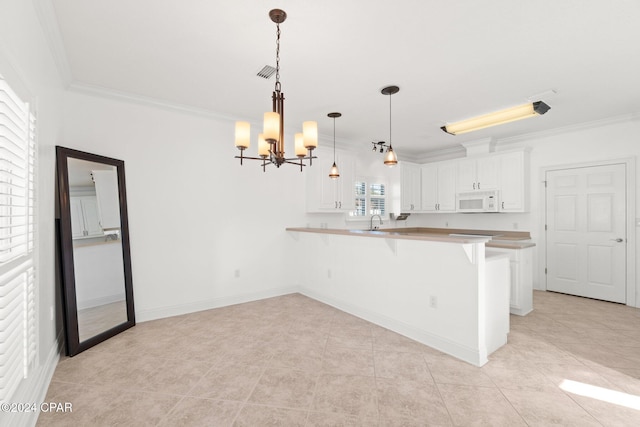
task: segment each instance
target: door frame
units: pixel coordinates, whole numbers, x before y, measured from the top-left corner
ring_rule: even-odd
[[[637,289],[636,278],[636,165],[636,158],[626,158],[556,165],[552,166],[545,166],[540,168],[540,212],[539,233],[540,238],[539,253],[539,289],[547,291],[547,276],[545,272],[547,265],[547,243],[545,226],[547,222],[546,213],[547,209],[546,186],[546,173],[552,171],[589,167],[624,164],[626,171],[626,237],[627,241],[626,260],[626,305],[640,308],[640,293]]]

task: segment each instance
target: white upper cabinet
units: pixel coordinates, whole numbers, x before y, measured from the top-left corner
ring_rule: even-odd
[[[318,147],[313,154],[319,158],[314,159],[312,167],[306,166],[305,168],[307,195],[307,212],[347,212],[355,209],[355,157],[349,153],[342,151],[336,151],[336,161],[339,171],[340,177],[336,179],[329,178],[329,173],[334,161],[333,150]]]
[[[401,173],[401,208],[402,212],[420,211],[422,204],[421,201],[421,166],[413,163],[402,162],[400,163]]]
[[[499,154],[500,190],[500,212],[528,212],[529,206],[529,196],[528,192],[529,182],[529,152],[521,151]]]
[[[104,234],[101,225],[101,221],[99,213],[97,200],[95,196],[72,196],[70,199],[70,206],[72,233],[72,238],[79,238],[103,236]]]
[[[494,190],[499,188],[499,159],[494,155],[476,158],[470,158],[458,160],[457,183],[457,192],[463,192],[481,190]]]
[[[117,173],[115,169],[111,170],[95,170],[91,172],[94,180],[98,207],[101,220],[101,227],[106,230],[120,228],[120,216],[119,199]]]
[[[421,210],[428,212],[455,212],[456,188],[456,162],[442,162],[422,165],[421,170]]]

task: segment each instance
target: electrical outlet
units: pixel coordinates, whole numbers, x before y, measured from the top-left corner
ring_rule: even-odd
[[[431,308],[437,308],[437,297],[432,295],[431,294],[429,304]]]
[[[332,278],[332,274],[331,269],[328,269],[327,272],[327,276],[330,280]]]
[[[518,229],[519,225],[517,222],[514,222],[513,225],[513,229],[516,230]]]
[[[50,320],[53,321],[54,319],[54,308],[51,304],[50,309]]]
[[[235,278],[239,278],[240,276],[240,270],[238,269],[237,268],[234,272],[234,276]]]

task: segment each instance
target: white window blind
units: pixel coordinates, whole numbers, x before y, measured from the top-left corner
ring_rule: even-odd
[[[386,185],[381,178],[362,178],[355,181],[355,210],[350,212],[350,217],[365,217],[377,214],[383,216],[387,214],[386,205]]]
[[[37,235],[35,226],[36,120],[27,103],[22,102],[0,75],[0,401],[7,402],[36,362],[37,348],[37,281],[34,257]]]

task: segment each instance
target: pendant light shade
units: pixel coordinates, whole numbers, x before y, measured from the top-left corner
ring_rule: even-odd
[[[394,151],[393,151],[392,147],[389,147],[385,155],[384,160],[384,164],[390,167],[397,165],[398,161]]]
[[[341,113],[337,112],[333,112],[328,114],[328,117],[333,118],[333,147],[334,161],[332,166],[330,170],[329,177],[332,179],[336,179],[340,177],[338,168],[336,164],[335,139],[335,119],[339,117],[341,117]]]

